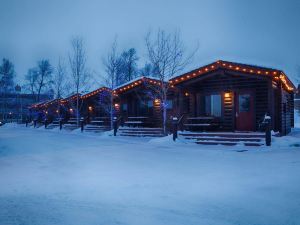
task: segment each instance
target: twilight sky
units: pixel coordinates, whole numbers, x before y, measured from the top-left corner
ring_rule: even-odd
[[[103,72],[101,57],[106,54],[115,36],[118,35],[119,51],[135,46],[143,64],[145,57],[144,38],[147,30],[161,28],[170,31],[180,29],[187,48],[191,49],[199,42],[199,51],[192,64],[186,70],[192,69],[218,59],[229,60],[245,63],[277,68],[285,71],[290,78],[294,81],[300,65],[300,0],[253,0],[249,1],[235,0],[139,0],[22,0],[0,0],[0,28],[0,57],[6,57],[14,62],[17,73],[18,82],[22,81],[27,69],[36,65],[36,61],[43,58],[49,59],[52,64],[56,64],[59,56],[66,57],[70,48],[70,39],[74,36],[81,35],[86,41],[89,68],[97,74]]]

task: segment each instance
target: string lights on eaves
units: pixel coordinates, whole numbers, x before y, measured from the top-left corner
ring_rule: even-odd
[[[113,95],[114,93],[115,95],[122,92],[127,91],[131,89],[144,83],[148,83],[152,85],[159,85],[157,86],[161,85],[161,81],[158,80],[145,77],[141,77],[139,80],[133,81],[133,82],[118,88],[113,91]]]
[[[234,63],[222,61],[220,60],[216,62],[193,71],[180,76],[174,78],[169,81],[170,84],[175,85],[187,80],[194,78],[207,73],[210,72],[214,71],[220,68],[225,69],[231,70],[232,71],[236,71],[258,75],[268,76],[275,80],[280,80],[288,91],[293,91],[294,89],[292,84],[287,77],[282,71],[272,69],[268,69],[258,68],[254,66],[251,66]]]
[[[89,93],[82,96],[81,98],[84,99],[88,98],[97,94],[103,91],[110,91],[110,89],[106,87],[102,87]]]

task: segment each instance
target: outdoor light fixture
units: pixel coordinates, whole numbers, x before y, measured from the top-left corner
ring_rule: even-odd
[[[114,105],[116,108],[120,106],[118,105],[120,104],[116,103]]]
[[[88,109],[90,111],[92,111],[92,106],[89,106]]]
[[[58,109],[57,111],[56,109],[56,113],[59,113]]]
[[[189,96],[189,93],[187,92],[185,92],[185,96]]]
[[[71,107],[69,110],[72,114],[73,110]]]

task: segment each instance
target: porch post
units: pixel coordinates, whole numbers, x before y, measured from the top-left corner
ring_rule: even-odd
[[[275,115],[274,117],[275,111],[274,102],[275,102],[273,89],[272,86],[272,80],[268,80],[268,111],[270,112],[268,112],[271,117],[270,125],[270,129],[273,129],[275,127],[274,125],[274,121]]]
[[[172,131],[173,135],[173,141],[175,141],[178,137],[178,118],[177,117],[173,117],[172,119],[173,133]]]
[[[271,146],[271,117],[269,116],[265,116],[266,128],[265,138],[266,140],[266,146]]]
[[[117,132],[117,128],[118,130],[117,125],[117,117],[114,117],[113,120],[113,126],[114,132],[114,136],[116,136]]]

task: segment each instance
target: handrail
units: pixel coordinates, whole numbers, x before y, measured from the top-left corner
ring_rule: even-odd
[[[183,119],[183,117],[188,113],[183,113],[178,120],[178,124],[180,124]]]
[[[180,127],[180,130],[183,130],[183,124],[184,118],[187,114],[188,113],[183,113],[180,117],[178,121],[178,127]]]

